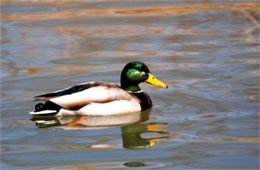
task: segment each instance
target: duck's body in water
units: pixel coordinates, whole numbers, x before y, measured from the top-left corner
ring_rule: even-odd
[[[36,96],[34,100],[41,101],[46,101],[44,104],[40,103],[36,104],[34,112],[30,112],[30,114],[35,115],[112,115],[143,111],[152,107],[152,102],[149,96],[139,87],[139,83],[144,82],[160,87],[168,88],[168,86],[164,83],[156,79],[151,73],[147,66],[141,62],[135,61],[127,64],[121,73],[121,87],[113,83],[100,81],[83,83],[66,89],[57,91],[52,93]]]

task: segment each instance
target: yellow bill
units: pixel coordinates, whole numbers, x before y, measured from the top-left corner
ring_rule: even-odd
[[[159,80],[154,76],[150,73],[148,73],[149,76],[146,81],[148,83],[158,87],[168,88],[168,86],[166,84]]]

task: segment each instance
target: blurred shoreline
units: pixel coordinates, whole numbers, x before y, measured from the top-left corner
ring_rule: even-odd
[[[79,17],[105,16],[155,16],[174,15],[197,12],[199,11],[216,10],[223,10],[227,9],[238,10],[253,10],[259,12],[259,4],[255,3],[234,3],[232,4],[196,4],[176,5],[162,6],[150,7],[136,8],[114,9],[91,10],[87,11],[74,11],[62,12],[40,13],[36,13],[2,14],[1,17],[1,21],[27,20],[39,20],[62,19],[67,19]],[[8,2],[6,1],[2,1],[2,5]]]

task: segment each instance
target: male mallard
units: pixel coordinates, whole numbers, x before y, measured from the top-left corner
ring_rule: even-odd
[[[167,88],[168,86],[164,83],[156,79],[151,73],[148,68],[144,63],[138,61],[134,61],[127,64],[124,68],[121,73],[121,87],[113,83],[100,81],[90,82],[83,83],[72,87],[61,90],[51,93],[40,95],[35,97],[35,100],[40,101],[47,101],[44,103],[39,103],[35,105],[35,111],[29,113],[35,115],[112,115],[128,113],[139,112],[148,109],[152,107],[152,102],[150,98],[138,85],[142,82],[146,82],[155,86],[160,87]]]

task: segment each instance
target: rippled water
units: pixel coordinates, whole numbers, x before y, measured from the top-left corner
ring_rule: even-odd
[[[78,1],[59,0],[33,1],[1,0],[1,11],[1,154],[1,169],[68,168],[112,168],[135,167],[160,168],[226,168],[259,169],[259,8],[258,1],[231,1],[227,2],[214,0],[204,1],[161,1],[157,0],[123,1],[104,0],[96,1]],[[168,83],[169,89],[161,89],[143,84],[143,88],[152,98],[155,107],[146,113],[129,115],[118,117],[95,117],[49,118],[43,122],[32,121],[28,112],[34,108],[33,96],[63,88],[86,81],[103,80],[118,83],[121,70],[128,61],[139,60],[147,63],[151,71],[160,79]]]

